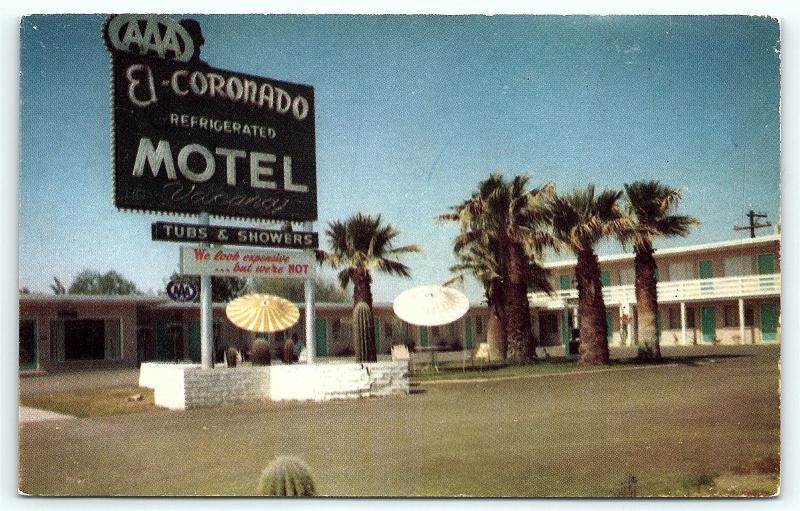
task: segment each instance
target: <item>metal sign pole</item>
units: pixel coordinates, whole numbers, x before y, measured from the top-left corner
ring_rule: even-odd
[[[201,366],[204,370],[213,368],[213,312],[211,275],[201,275],[200,280],[200,325],[201,347]],[[209,226],[209,215],[206,211],[199,214],[199,225],[204,226]],[[210,243],[201,243],[201,247],[206,248],[210,248]]]
[[[314,363],[316,355],[316,329],[315,306],[315,280],[317,264],[314,257],[312,261],[314,271],[308,271],[308,277],[304,283],[305,313],[305,341],[307,357],[307,363],[311,364]],[[309,231],[313,231],[313,222],[304,222],[304,230]]]

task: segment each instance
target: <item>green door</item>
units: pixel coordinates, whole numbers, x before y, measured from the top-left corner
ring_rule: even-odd
[[[570,317],[568,309],[564,308],[562,315],[562,326],[561,330],[562,338],[562,343],[565,350],[568,350],[568,345],[570,341],[571,334]]]
[[[713,279],[713,264],[711,260],[702,260],[698,262],[698,271],[699,279],[703,280],[706,279]],[[701,292],[709,292],[713,291],[713,282],[705,282],[701,284]]]
[[[316,354],[319,356],[327,356],[328,352],[327,347],[327,331],[326,329],[327,323],[325,318],[316,318],[316,337],[315,341],[316,349]]]
[[[606,287],[611,285],[611,272],[609,271],[601,271],[600,274],[600,279],[602,287]]]
[[[759,254],[757,260],[757,269],[759,275],[771,275],[775,273],[775,257],[773,253]],[[758,285],[762,288],[768,287],[772,287],[773,283],[772,278],[761,278]]]
[[[164,320],[160,320],[156,322],[156,359],[162,361],[174,360],[175,354],[173,340],[169,334],[168,322]]]
[[[420,346],[425,347],[429,346],[428,345],[428,328],[424,326],[420,326],[419,328],[420,342]]]
[[[760,306],[760,318],[761,340],[764,341],[775,341],[777,338],[777,314],[776,305],[773,303],[762,303]]]
[[[606,312],[605,321],[606,322],[607,336],[606,334],[607,343],[610,344],[612,340],[613,334],[613,318],[611,312]]]
[[[188,325],[189,331],[189,355],[192,362],[199,363],[201,360],[201,347],[200,324],[200,320],[190,320]]]
[[[37,325],[36,320],[30,319],[20,319],[19,324],[19,369],[36,369],[38,366],[38,346]]]
[[[376,353],[381,353],[381,345],[380,334],[381,330],[380,325],[380,319],[376,317],[374,319],[374,338],[376,350]]]
[[[704,342],[714,342],[716,335],[715,326],[716,328],[715,315],[715,309],[711,306],[707,306],[705,307],[701,307],[701,317],[702,337]]]
[[[465,337],[465,349],[473,349],[473,336],[472,321],[472,317],[466,315],[464,319]]]

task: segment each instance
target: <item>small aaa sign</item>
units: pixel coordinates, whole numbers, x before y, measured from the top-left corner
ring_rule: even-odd
[[[314,275],[315,263],[312,253],[303,251],[289,250],[250,250],[231,248],[213,248],[181,247],[180,254],[180,273],[187,275],[200,275],[283,278],[306,279]]]

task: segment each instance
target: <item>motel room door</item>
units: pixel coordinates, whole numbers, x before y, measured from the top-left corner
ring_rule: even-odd
[[[715,340],[716,334],[715,310],[713,306],[705,306],[701,308],[701,316],[702,338],[704,342],[712,342]]]
[[[760,306],[760,319],[761,341],[775,341],[777,338],[777,314],[776,305],[773,303],[762,303]]]
[[[473,349],[473,326],[472,317],[468,316],[464,316],[465,341],[465,349]]]
[[[315,341],[316,347],[316,354],[319,356],[325,356],[328,354],[327,347],[327,331],[326,329],[327,323],[325,318],[316,318],[316,337]]]

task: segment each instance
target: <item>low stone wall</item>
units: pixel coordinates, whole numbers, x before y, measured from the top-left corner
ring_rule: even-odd
[[[140,365],[139,386],[154,389],[156,388],[163,378],[169,378],[172,373],[176,370],[187,368],[200,368],[200,364],[181,363],[161,362],[145,362]]]
[[[155,404],[172,409],[188,409],[266,399],[277,401],[286,400],[312,400],[319,401],[409,393],[408,361],[388,361],[362,364],[358,363],[328,363],[277,365],[261,367],[246,367],[203,369],[197,364],[151,363],[141,364],[140,385],[154,389]]]

